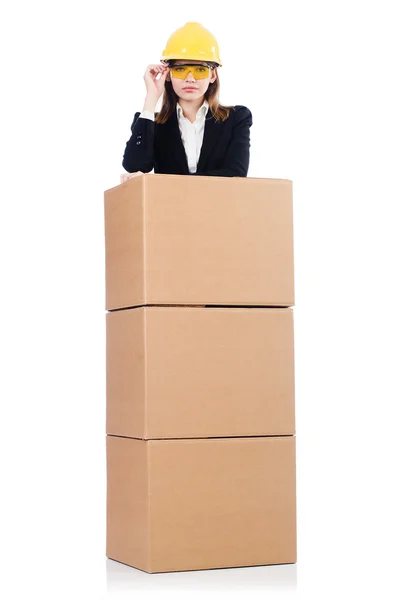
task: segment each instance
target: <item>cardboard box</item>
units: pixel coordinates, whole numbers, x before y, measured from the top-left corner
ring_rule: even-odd
[[[275,437],[175,440],[141,440],[107,436],[107,557],[151,573],[159,572],[288,563],[296,563],[295,436]]]
[[[292,308],[192,307],[181,306],[155,307],[149,306],[106,313],[107,355],[107,434],[147,439],[160,438],[181,438],[265,435],[295,434],[294,392],[294,333]]]
[[[162,174],[141,174],[105,192],[106,310],[147,305],[166,304],[254,306],[293,306],[294,300],[292,182],[288,180],[257,178],[197,177]]]

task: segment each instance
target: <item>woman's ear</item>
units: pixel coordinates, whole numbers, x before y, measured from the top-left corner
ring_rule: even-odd
[[[211,78],[210,79],[210,83],[214,83],[217,78],[217,71],[215,68],[212,72]]]

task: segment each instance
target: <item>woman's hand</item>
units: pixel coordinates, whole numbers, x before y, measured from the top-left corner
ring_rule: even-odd
[[[146,85],[147,94],[157,101],[163,93],[165,84],[166,77],[170,70],[169,67],[165,66],[165,65],[161,63],[159,64],[151,64],[147,66],[144,76],[145,85]],[[156,79],[159,74],[160,74],[160,78]]]
[[[143,173],[142,171],[137,171],[137,172],[121,174],[120,177],[120,182],[123,183],[127,181],[129,179]]]

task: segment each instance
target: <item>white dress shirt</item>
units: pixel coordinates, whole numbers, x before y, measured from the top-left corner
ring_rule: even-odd
[[[205,118],[209,108],[208,102],[205,100],[197,112],[195,121],[192,123],[188,118],[184,116],[182,109],[178,101],[176,108],[179,127],[182,141],[184,146],[188,164],[189,172],[194,174],[197,170],[197,165],[201,150],[203,140],[205,124]],[[144,111],[139,114],[140,118],[147,118],[154,121],[154,112],[148,111]]]

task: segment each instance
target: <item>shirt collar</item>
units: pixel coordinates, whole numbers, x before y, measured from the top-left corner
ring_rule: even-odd
[[[204,98],[204,102],[198,110],[196,116],[196,118],[203,117],[205,117],[209,109],[209,105],[207,101]],[[177,110],[177,114],[179,120],[183,115],[182,107],[180,105],[178,101],[176,106]]]

